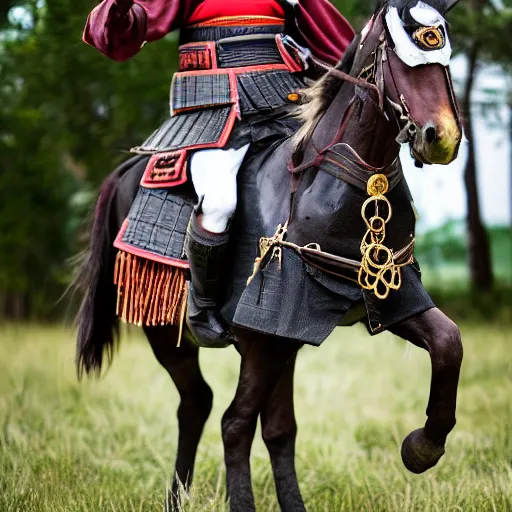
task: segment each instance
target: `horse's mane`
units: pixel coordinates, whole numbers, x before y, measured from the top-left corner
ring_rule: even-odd
[[[343,82],[328,71],[325,75],[311,86],[302,90],[301,93],[303,101],[296,111],[294,115],[304,123],[294,136],[294,145],[298,147],[304,140],[308,138],[320,118],[331,103],[341,87]],[[334,68],[349,73],[352,67],[361,35],[357,35],[352,41],[339,64]]]

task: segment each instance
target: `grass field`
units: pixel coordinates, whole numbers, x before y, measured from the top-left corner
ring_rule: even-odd
[[[370,339],[361,328],[339,330],[320,349],[306,348],[300,353],[297,374],[296,404],[299,429],[297,457],[298,474],[308,511],[512,511],[512,359],[510,325],[487,326],[462,325],[465,355],[459,399],[458,426],[450,437],[446,456],[435,469],[420,477],[408,473],[402,466],[399,454],[400,442],[409,431],[422,425],[429,386],[429,363],[427,354],[386,334]],[[0,327],[0,511],[160,511],[174,458],[177,431],[175,415],[179,397],[167,375],[158,365],[149,348],[136,331],[126,338],[110,372],[99,382],[77,383],[74,372],[73,331],[62,328]],[[215,394],[214,409],[199,452],[195,484],[183,507],[187,511],[226,511],[220,427],[220,418],[233,396],[238,370],[238,357],[232,348],[222,351],[204,351],[201,364]],[[253,476],[258,511],[278,511],[270,468],[264,445],[258,437],[252,454]]]

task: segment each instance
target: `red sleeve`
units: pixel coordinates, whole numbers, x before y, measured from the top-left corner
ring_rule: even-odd
[[[94,47],[107,56],[118,61],[124,61],[135,55],[140,49],[144,42],[150,42],[161,38],[170,32],[180,27],[183,5],[190,8],[191,1],[180,2],[179,0],[138,0],[127,10],[116,4],[115,0],[104,0],[90,14],[87,21],[83,37],[84,41]]]
[[[299,0],[295,8],[296,22],[299,30],[307,45],[315,57],[331,65],[338,64],[353,38],[355,34],[353,29],[349,23],[328,0]]]

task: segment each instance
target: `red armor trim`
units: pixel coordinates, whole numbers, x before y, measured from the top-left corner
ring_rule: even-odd
[[[152,156],[143,175],[141,182],[141,186],[148,188],[162,188],[179,186],[187,181],[187,176],[186,172],[187,166],[187,149],[165,153],[156,154]]]
[[[189,265],[188,262],[180,259],[160,256],[123,242],[124,235],[128,227],[129,221],[127,218],[123,224],[114,242],[114,247],[118,249],[143,258],[167,265],[184,269],[189,269]]]
[[[278,49],[285,64],[287,65],[290,72],[300,72],[304,70],[304,65],[301,60],[297,50],[295,50],[294,55],[291,55],[289,50],[284,46],[282,35],[278,34],[276,37],[276,42]]]
[[[215,42],[206,42],[202,43],[190,43],[179,46],[179,71],[200,70],[209,70],[218,68]]]

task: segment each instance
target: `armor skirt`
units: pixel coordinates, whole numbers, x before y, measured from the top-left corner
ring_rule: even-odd
[[[208,27],[184,30],[179,51],[180,71],[173,77],[170,96],[170,117],[142,144],[131,150],[137,154],[155,154],[183,150],[190,151],[207,148],[242,147],[248,140],[237,141],[238,121],[253,115],[265,115],[270,119],[278,117],[299,100],[298,90],[306,86],[300,74],[303,69],[299,47],[281,32],[284,27],[271,25],[258,27]]]

